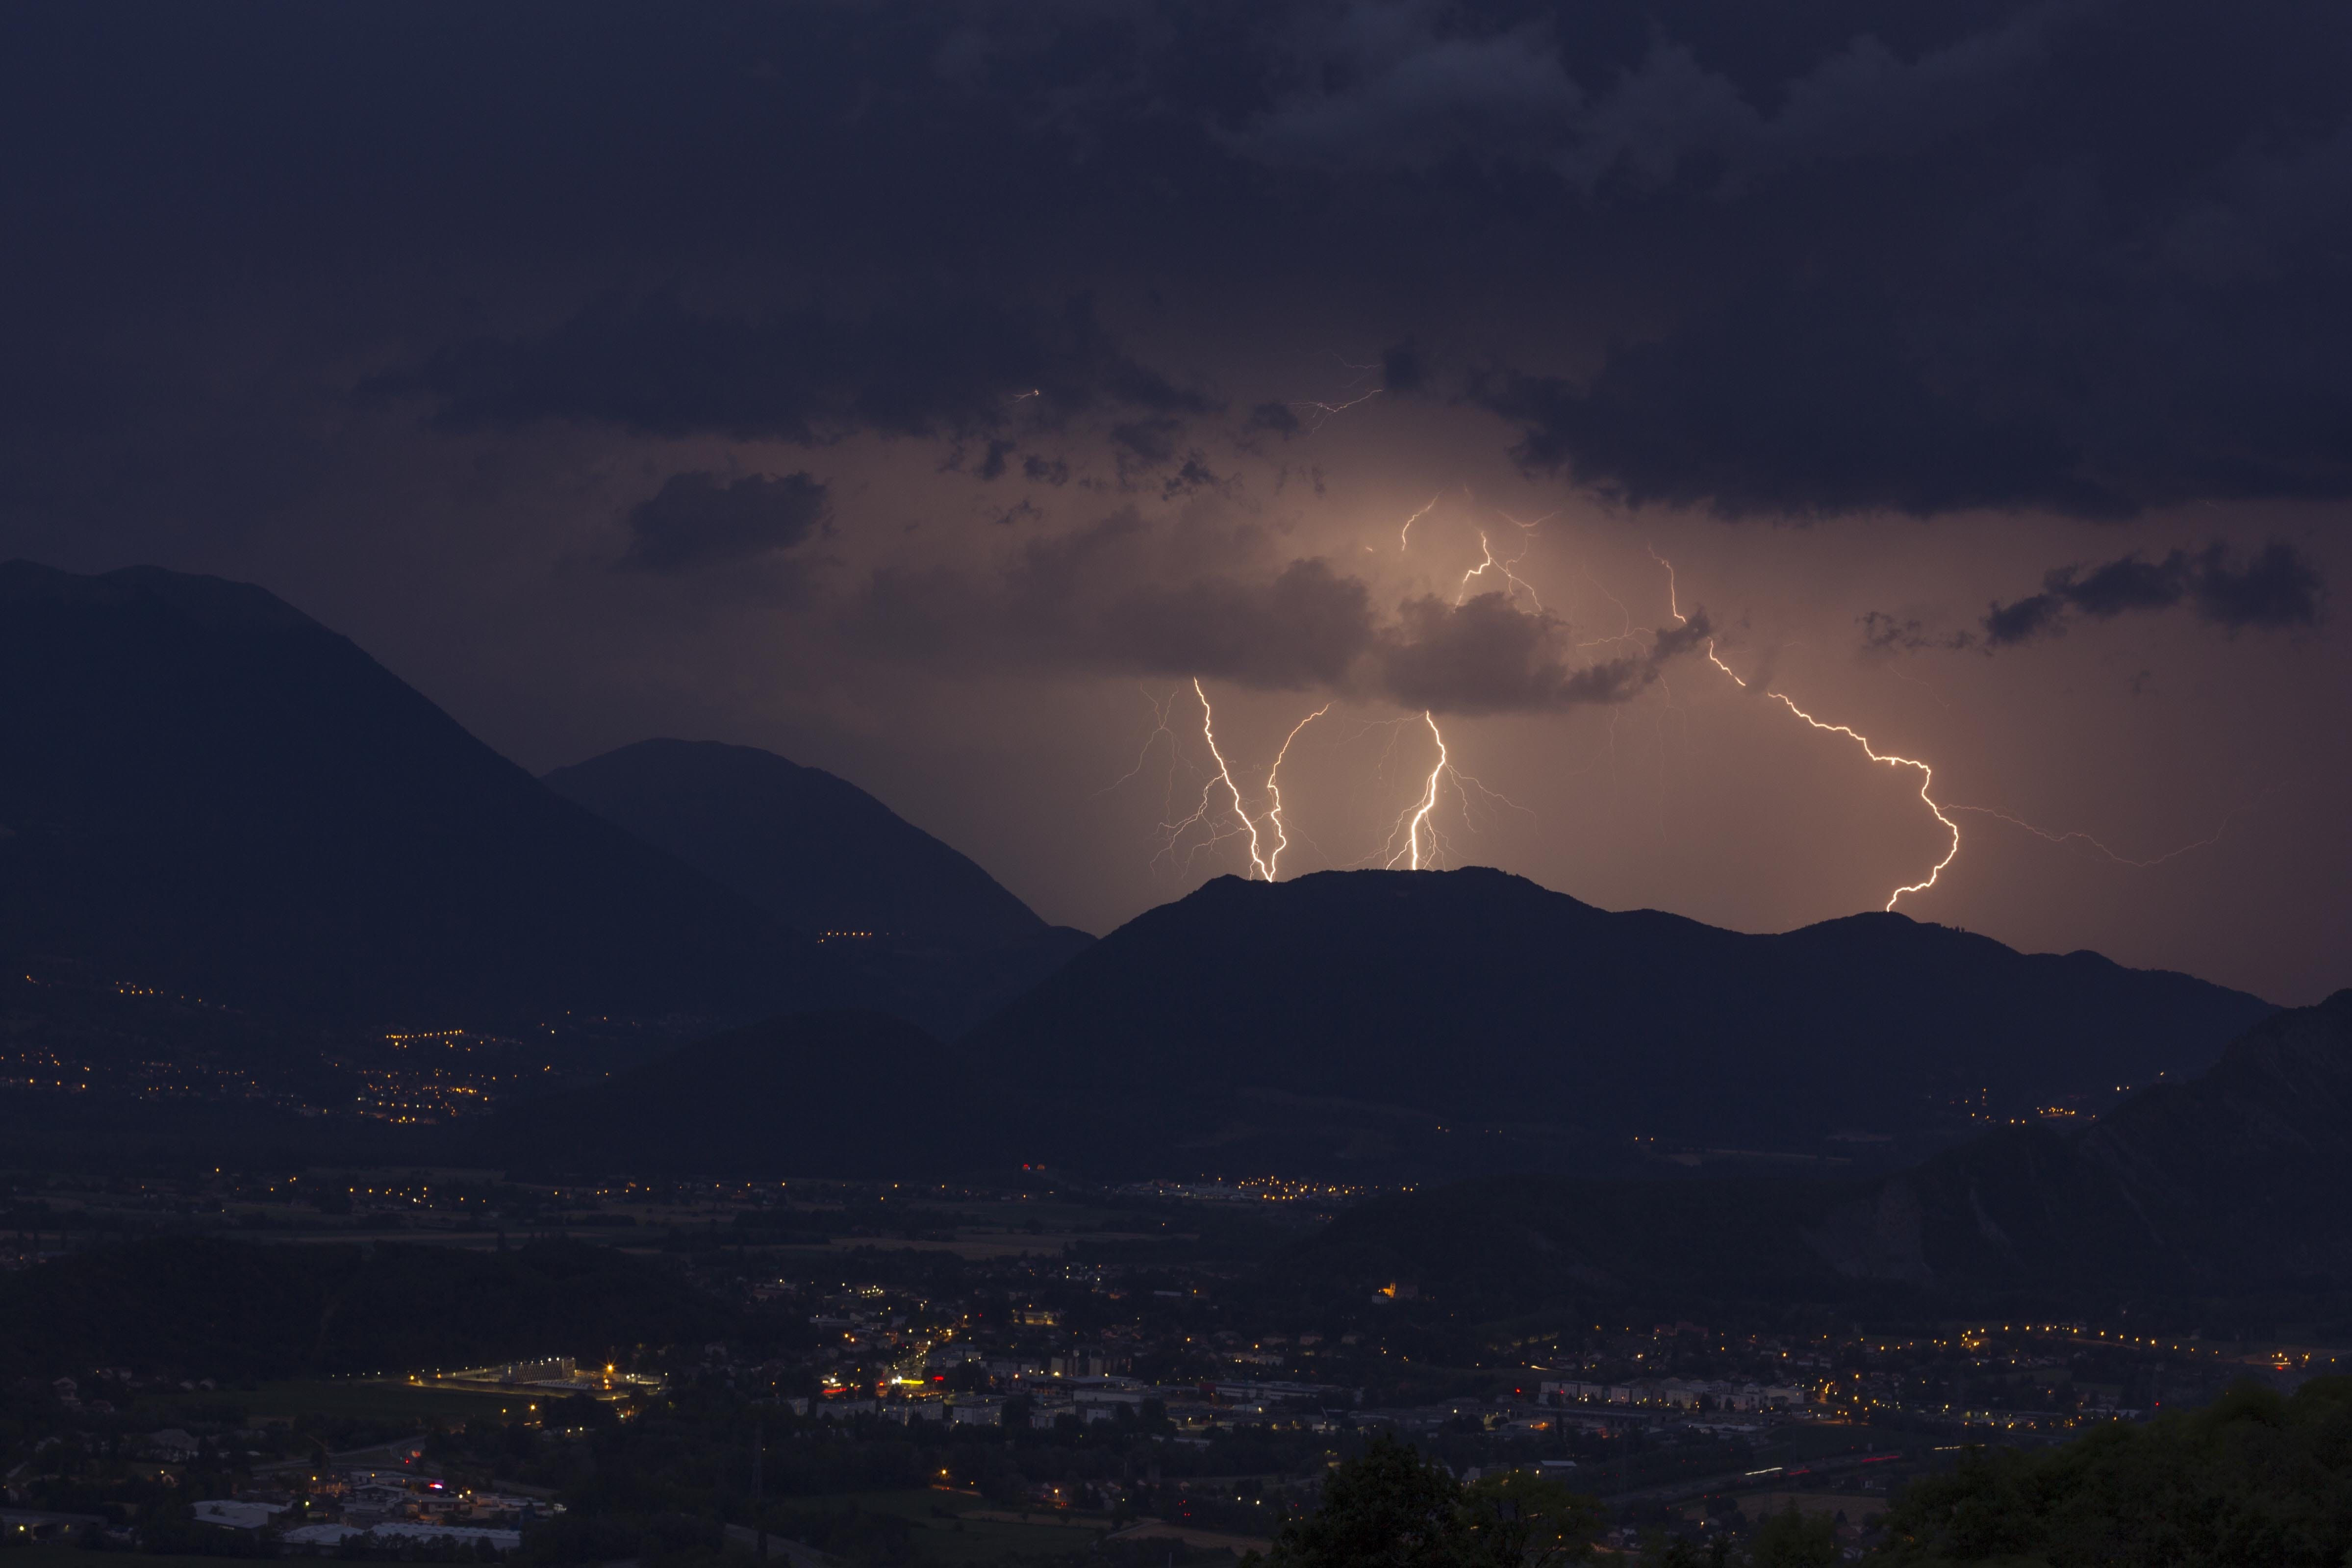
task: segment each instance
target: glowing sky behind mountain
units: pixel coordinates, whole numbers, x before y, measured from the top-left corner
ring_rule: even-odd
[[[540,770],[655,733],[744,742],[840,773],[973,856],[1049,918],[1100,930],[1248,859],[1237,844],[1160,853],[1203,784],[1196,677],[1237,770],[1259,776],[1301,716],[1332,703],[1285,761],[1286,871],[1373,859],[1429,771],[1423,709],[1492,798],[1438,810],[1451,860],[1497,864],[1586,900],[1766,931],[1876,906],[1947,847],[1912,779],[1796,721],[1765,689],[1932,766],[1963,847],[1910,912],[2039,950],[2085,947],[2305,1002],[2352,980],[2352,836],[2343,807],[2352,668],[2330,611],[2351,484],[2352,21],[2319,7],[1969,4],[1900,15],[1845,3],[1759,11],[1624,3],[620,7],[72,7],[0,22],[12,299],[0,351],[0,550],[86,572],[142,561],[257,581],[352,637],[508,754]]]

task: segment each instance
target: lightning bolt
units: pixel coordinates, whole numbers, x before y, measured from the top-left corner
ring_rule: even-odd
[[[1311,411],[1310,429],[1319,429],[1324,423],[1339,414],[1379,396],[1386,390],[1384,386],[1374,386],[1343,401],[1335,402],[1312,399],[1294,400],[1286,406]],[[1381,368],[1377,364],[1357,364],[1341,358],[1338,363],[1350,374],[1347,384],[1360,386]]]
[[[1202,708],[1202,738],[1214,766],[1192,813],[1181,821],[1162,824],[1161,831],[1171,847],[1191,829],[1206,825],[1210,835],[1206,847],[1231,837],[1245,837],[1251,875],[1270,882],[1278,879],[1281,857],[1289,845],[1279,784],[1279,772],[1297,734],[1329,710],[1329,702],[1297,721],[1277,751],[1264,784],[1265,812],[1255,816],[1214,733],[1213,708],[1201,679],[1192,681]],[[1527,809],[1456,768],[1433,710],[1424,710],[1420,717],[1438,752],[1416,801],[1401,814],[1382,849],[1375,854],[1387,867],[1416,869],[1437,865],[1444,846],[1433,817],[1449,782],[1468,809],[1473,792],[1520,812]],[[1531,547],[1531,535],[1549,516],[1526,521],[1499,513],[1523,534],[1520,551],[1506,558],[1496,555],[1487,531],[1480,531],[1482,563],[1465,572],[1457,592],[1456,605],[1465,602],[1473,581],[1491,571],[1500,575],[1512,597],[1523,593],[1539,613],[1543,606],[1535,587],[1515,570]],[[1436,508],[1443,498],[1442,490],[1403,519],[1399,531],[1399,552],[1410,551],[1412,529]],[[1167,718],[1164,708],[1156,710],[1163,730]]]
[[[2233,812],[2225,816],[2213,834],[2150,858],[2141,859],[2124,856],[2087,832],[2076,830],[2054,834],[2023,819],[1990,808],[1953,804],[1948,810],[1987,816],[2020,828],[2052,844],[2063,846],[2079,841],[2116,864],[2136,868],[2152,868],[2188,853],[2217,844],[2225,833]]]
[[[1949,866],[1959,851],[1961,837],[1958,826],[1929,793],[1933,781],[1933,770],[1926,762],[1876,752],[1867,738],[1848,726],[1825,722],[1806,712],[1783,693],[1769,690],[1764,694],[1780,701],[1794,714],[1817,730],[1843,734],[1855,741],[1873,763],[1916,769],[1921,774],[1918,796],[1949,834],[1949,844],[1944,857],[1932,867],[1924,881],[1895,889],[1883,909],[1892,912],[1904,894],[1924,892],[1935,885],[1943,869]],[[1716,658],[1710,644],[1709,657],[1728,674],[1728,668]]]
[[[1405,848],[1391,854],[1386,865],[1391,869],[1403,860],[1411,870],[1423,868],[1422,838],[1425,828],[1430,837],[1430,862],[1434,865],[1438,846],[1436,829],[1430,820],[1438,802],[1441,784],[1450,771],[1450,758],[1447,747],[1431,712],[1425,710],[1422,716],[1437,747],[1437,760],[1427,778],[1421,800],[1399,818],[1399,831],[1405,835]]]
[[[1401,553],[1409,547],[1409,536],[1412,526],[1425,516],[1437,505],[1441,496],[1433,495],[1429,501],[1405,520],[1400,531],[1400,550]]]
[[[1248,876],[1269,882],[1278,879],[1288,840],[1279,775],[1289,751],[1306,728],[1330,712],[1330,701],[1298,719],[1278,746],[1262,786],[1263,811],[1255,813],[1215,733],[1213,710],[1201,678],[1191,681],[1201,708],[1201,737],[1214,767],[1203,782],[1200,799],[1183,820],[1160,824],[1168,854],[1194,828],[1204,826],[1209,837],[1188,850],[1186,858],[1234,837],[1246,839]],[[2221,841],[2236,812],[2227,815],[2213,834],[2146,860],[2126,857],[2085,831],[2057,833],[1994,808],[1944,803],[1936,798],[1934,765],[1923,759],[1879,751],[1871,738],[1852,726],[1820,717],[1780,690],[1751,683],[1724,658],[1711,636],[1703,645],[1707,661],[1738,688],[1774,700],[1811,729],[1851,740],[1871,763],[1917,773],[1917,797],[1947,836],[1947,847],[1918,880],[1893,887],[1882,908],[1894,912],[1905,897],[1931,891],[1960,853],[1963,836],[1954,813],[1988,816],[2060,847],[2079,843],[2116,864],[2137,868],[2153,868]],[[1383,846],[1359,864],[1417,869],[1437,868],[1450,853],[1436,819],[1449,782],[1468,815],[1475,804],[1473,793],[1522,812],[1528,810],[1458,770],[1431,709],[1418,716],[1435,749],[1435,758],[1414,800],[1399,814]],[[1507,558],[1495,553],[1489,533],[1480,531],[1481,562],[1463,573],[1454,604],[1465,604],[1474,582],[1492,572],[1501,577],[1508,599],[1522,594],[1541,612],[1535,587],[1515,571],[1532,542]],[[1171,742],[1171,770],[1183,760],[1170,723],[1173,695],[1166,702],[1152,700],[1156,722],[1133,768],[1111,787],[1141,773],[1153,744],[1164,734]],[[1587,570],[1583,576],[1620,612],[1621,632],[1577,645],[1580,648],[1622,642],[1651,628],[1634,626],[1623,603]],[[1680,610],[1676,567],[1653,549],[1649,552],[1666,576],[1670,614],[1677,626],[1688,627],[1692,620]],[[1409,551],[1412,528],[1437,507],[1442,492],[1406,517],[1400,528],[1400,551]],[[1391,752],[1409,717],[1367,727],[1389,730]],[[1546,518],[1529,523],[1498,513],[1528,537]],[[1617,711],[1612,710],[1610,751],[1613,774]]]
[[[1920,773],[1919,797],[1949,835],[1948,847],[1923,881],[1896,888],[1884,907],[1892,911],[1903,895],[1927,891],[1958,855],[1962,835],[1948,813],[1981,815],[2012,826],[2053,845],[2084,844],[2117,866],[2148,869],[2221,841],[2237,812],[2226,814],[2212,834],[2150,858],[2125,857],[2091,834],[2080,830],[2054,833],[2019,816],[1988,807],[1937,802],[1930,794],[1934,771],[1925,761],[1877,752],[1868,738],[1846,725],[1826,722],[1805,710],[1784,693],[1767,689],[1763,694],[1783,704],[1791,713],[1817,730],[1842,734],[1854,741],[1873,763],[1916,769]],[[1650,554],[1667,572],[1670,608],[1678,623],[1687,625],[1676,603],[1675,567],[1653,550]],[[1750,685],[1720,658],[1711,637],[1706,646],[1708,660],[1743,689]]]
[[[1263,879],[1271,880],[1260,854],[1257,828],[1248,813],[1213,735],[1212,710],[1201,682],[1196,677],[1192,683],[1202,708],[1202,734],[1217,770],[1216,778],[1204,787],[1202,808],[1188,822],[1200,820],[1207,814],[1209,799],[1218,783],[1223,784],[1232,798],[1233,809],[1248,838],[1248,850],[1252,866]]]
[[[1202,736],[1215,766],[1192,813],[1179,822],[1162,824],[1160,831],[1171,848],[1192,827],[1206,825],[1210,833],[1208,847],[1235,836],[1245,837],[1252,875],[1269,882],[1278,879],[1280,858],[1289,843],[1283,820],[1278,775],[1292,742],[1307,725],[1329,711],[1329,702],[1301,719],[1286,735],[1267,774],[1264,790],[1269,805],[1262,816],[1253,816],[1213,732],[1213,710],[1200,679],[1192,681],[1202,708]],[[1221,784],[1231,804],[1228,810],[1214,804]],[[1272,847],[1260,833],[1261,822],[1265,825]]]
[[[1169,717],[1177,695],[1172,690],[1165,700],[1153,698],[1147,689],[1143,694],[1145,701],[1154,710],[1155,725],[1139,748],[1136,763],[1128,771],[1088,798],[1098,798],[1112,792],[1141,773],[1157,742],[1163,736],[1169,739],[1172,756],[1175,742],[1174,731],[1169,727]]]
[[[1312,410],[1316,416],[1312,428],[1319,429],[1324,422],[1336,416],[1380,395],[1386,389],[1377,387],[1343,402],[1334,403],[1318,400],[1299,400],[1286,405],[1293,408]]]
[[[1450,749],[1431,711],[1425,710],[1418,717],[1436,748],[1437,755],[1416,800],[1399,815],[1382,847],[1359,865],[1379,861],[1385,868],[1437,868],[1447,848],[1433,816],[1448,784],[1461,800],[1465,826],[1475,834],[1479,828],[1470,807],[1478,797],[1532,817],[1537,814],[1465,772],[1451,761]],[[1400,729],[1413,722],[1411,719],[1385,721],[1391,733],[1391,750]]]
[[[1329,711],[1330,703],[1326,704],[1301,719],[1286,735],[1268,773],[1265,790],[1269,802],[1267,819],[1274,836],[1274,846],[1265,861],[1265,880],[1276,880],[1280,856],[1289,844],[1282,821],[1282,805],[1278,784],[1279,770],[1292,742],[1307,725]]]
[[[1517,574],[1514,569],[1525,557],[1531,545],[1524,538],[1519,553],[1507,559],[1497,558],[1493,552],[1488,533],[1482,530],[1479,534],[1483,559],[1480,563],[1465,572],[1457,591],[1456,607],[1466,600],[1473,581],[1492,570],[1496,572],[1505,581],[1507,595],[1514,595],[1523,592],[1538,614],[1544,610],[1541,602],[1532,585]],[[1517,524],[1531,531],[1534,524]]]
[[[1877,752],[1867,737],[1847,725],[1824,721],[1807,711],[1781,691],[1765,689],[1762,694],[1781,703],[1790,711],[1815,730],[1843,735],[1856,742],[1872,763],[1916,770],[1920,775],[1918,796],[1947,831],[1950,841],[1944,855],[1930,869],[1923,881],[1896,887],[1882,908],[1892,912],[1903,896],[1929,890],[1958,855],[1961,842],[1960,829],[1932,795],[1933,768],[1924,761]],[[1689,622],[1679,610],[1675,572],[1672,564],[1652,550],[1651,554],[1667,573],[1671,613],[1681,626]],[[1750,686],[1719,657],[1713,637],[1706,643],[1708,660],[1743,689]]]

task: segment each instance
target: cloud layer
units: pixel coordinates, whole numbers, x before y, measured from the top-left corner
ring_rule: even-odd
[[[827,515],[827,488],[803,471],[780,477],[751,476],[725,481],[707,471],[671,476],[655,495],[633,508],[626,518],[631,540],[618,564],[624,569],[661,574],[735,562],[788,550],[809,539]]]
[[[2193,554],[2178,549],[2155,561],[2136,552],[2093,567],[2065,566],[2046,574],[2042,593],[1992,607],[1981,624],[1982,637],[1989,649],[2062,634],[2075,615],[2104,621],[2128,613],[2189,607],[2200,619],[2228,630],[2308,628],[2319,623],[2326,590],[2317,568],[2308,558],[2284,542],[2272,542],[2242,563],[2227,547],[2217,542]]]
[[[25,13],[0,42],[0,125],[37,153],[0,169],[0,197],[41,243],[0,262],[17,296],[44,300],[0,363],[0,500],[94,454],[29,436],[67,417],[99,444],[158,371],[156,342],[317,308],[317,279],[351,292],[284,353],[375,395],[404,391],[452,434],[583,420],[646,435],[824,441],[847,433],[1009,439],[1018,420],[1097,418],[1132,472],[1181,466],[1217,429],[1279,437],[1296,416],[1242,368],[1272,322],[1364,356],[1387,343],[1386,389],[1489,411],[1496,448],[1632,502],[1706,506],[1732,516],[2029,509],[2108,519],[2188,500],[2352,495],[2352,315],[2340,260],[2352,245],[2352,14],[2288,0],[2216,7],[2178,0],[2013,0],[1864,13],[1824,2],[1748,14],[1653,0],[1341,0],[1022,7],[930,0],[908,8],[503,7],[481,14],[258,5],[198,25],[168,10]],[[1090,300],[1112,298],[1158,335],[1151,355],[1123,348]],[[1003,455],[971,469],[1027,480]]]
[[[1282,559],[1258,530],[1197,523],[1161,531],[1130,508],[1068,535],[1035,540],[1012,554],[998,573],[894,569],[874,574],[852,612],[866,645],[901,658],[930,658],[954,647],[964,656],[1086,670],[1202,678],[1265,690],[1317,690],[1448,714],[1546,713],[1627,701],[1650,687],[1671,661],[1704,645],[1711,627],[1702,608],[1679,626],[1606,638],[1601,658],[1580,647],[1568,621],[1494,592],[1448,601],[1423,591],[1384,602],[1372,584],[1319,558]]]

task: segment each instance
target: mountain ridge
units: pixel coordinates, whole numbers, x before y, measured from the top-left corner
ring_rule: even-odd
[[[877,1128],[857,1145],[861,1171],[891,1142],[928,1169],[988,1170],[1043,1163],[1088,1179],[1239,1173],[1426,1182],[1509,1169],[1682,1175],[1727,1160],[1821,1173],[1912,1163],[2007,1110],[1950,1102],[1948,1074],[1920,1075],[1924,1047],[1886,1048],[1875,1010],[1886,997],[1976,1000],[1927,1043],[1937,1049],[1994,1026],[2009,1031],[1968,1064],[1969,1087],[1999,1068],[2001,1094],[2040,1102],[2089,1079],[2111,1100],[2118,1061],[2156,1072],[2200,1068],[2267,1004],[2180,976],[2128,971],[2091,954],[2024,956],[1986,939],[1888,916],[1858,916],[1783,937],[1751,937],[1650,910],[1615,915],[1495,871],[1336,874],[1276,886],[1225,880],[1137,917],[953,1045],[900,1033],[866,1072],[920,1083],[922,1102],[956,1114]],[[572,1141],[624,1163],[633,1147],[690,1166],[698,1148],[689,1088],[708,1105],[792,1093],[774,1077],[773,1052],[811,1063],[813,1095],[845,1093],[834,1056],[806,1046],[793,1020],[775,1020],[662,1058],[617,1097],[635,1117],[581,1110],[614,1133]],[[1442,939],[1467,955],[1434,987],[1392,952]],[[1526,946],[1571,939],[1588,953],[1542,984],[1528,981]],[[2074,1022],[2113,1004],[2128,1025],[2059,1060]],[[751,1129],[731,1135],[725,1155],[739,1166],[782,1158]],[[1639,1039],[1618,1033],[1623,1006],[1639,1007],[1652,1028]],[[1790,1020],[1774,1012],[1790,984],[1815,1001]],[[1568,1016],[1561,997],[1588,992],[1597,1024]],[[1252,978],[1272,973],[1293,993],[1274,1007]],[[2150,1045],[2133,1031],[2168,1030]]]
[[[657,738],[634,743],[544,775],[550,788],[669,854],[764,910],[774,920],[827,941],[857,995],[895,998],[900,1011],[951,1035],[961,1034],[1092,944],[1090,934],[1045,922],[970,858],[900,817],[887,805],[846,781],[754,747]]]
[[[568,1008],[711,1016],[772,1010],[819,972],[815,951],[734,894],[545,788],[344,637],[254,585],[141,566],[89,577],[15,561],[0,566],[0,726],[19,757],[0,781],[0,950],[73,959],[113,976],[267,1007],[379,1025],[435,1027],[494,1019],[519,1026]]]
[[[1422,1154],[1466,1131],[1495,1142],[1490,1168],[1557,1162],[1562,1149],[1643,1141],[1831,1154],[1823,1141],[1843,1131],[1885,1137],[1919,1152],[1984,1118],[2207,1066],[2231,1037],[2272,1008],[2263,1000],[2168,972],[2129,970],[2093,953],[2021,954],[1988,938],[1887,914],[1853,915],[1787,933],[1741,934],[1654,910],[1611,912],[1496,870],[1331,872],[1271,884],[1222,879],[1122,926],[967,1037],[975,1056],[1009,1079],[1057,1086],[1053,1118],[1091,1100],[1117,1135],[1061,1138],[1073,1163],[1104,1164],[1148,1150],[1164,1161],[1182,1147],[1274,1161],[1286,1142],[1345,1143],[1349,1128],[1261,1116],[1249,1095],[1370,1102],[1424,1113]]]
[[[2155,1295],[2181,1299],[2352,1283],[2352,1215],[2339,1199],[2352,1182],[2352,988],[2311,1007],[2281,1011],[2251,1026],[2204,1075],[2140,1089],[2087,1127],[2036,1123],[1996,1128],[1906,1169],[1874,1177],[1605,1182],[1530,1173],[1485,1177],[1375,1200],[1349,1212],[1298,1253],[1297,1277],[1333,1289],[1405,1279],[1468,1310],[1502,1315],[1596,1296],[1916,1303],[1922,1297],[2049,1301]]]
[[[880,800],[835,775],[750,746],[655,737],[542,774],[552,790],[658,846],[800,929],[818,932],[846,928],[961,945],[1004,945],[1038,937],[1053,928],[969,858],[899,816]],[[793,822],[819,816],[828,826],[821,838],[791,830]]]

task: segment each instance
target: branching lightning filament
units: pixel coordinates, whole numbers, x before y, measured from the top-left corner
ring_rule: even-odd
[[[2100,856],[2117,865],[2138,869],[2153,868],[2195,850],[2209,847],[2221,840],[2237,811],[2227,813],[2212,834],[2148,858],[2134,858],[2119,853],[2093,835],[2077,829],[2055,834],[2021,818],[1989,807],[1952,805],[1948,810],[1986,816],[2017,827],[2053,845],[2063,847],[2074,844],[2086,845]]]
[[[1784,705],[1788,710],[1816,730],[1844,735],[1856,742],[1872,763],[1916,769],[1920,775],[1918,796],[1948,834],[1948,849],[1921,881],[1895,888],[1883,908],[1892,912],[1903,896],[1930,889],[1958,854],[1961,837],[1958,826],[1929,793],[1933,781],[1933,768],[1924,761],[1878,752],[1867,738],[1849,726],[1823,721],[1801,708],[1784,693],[1767,689],[1762,694]],[[1652,555],[1667,572],[1671,612],[1679,625],[1689,624],[1679,610],[1673,564],[1651,551]],[[1750,685],[1718,657],[1713,637],[1706,642],[1707,659],[1745,690]]]
[[[1541,613],[1544,607],[1533,586],[1513,570],[1525,557],[1530,545],[1524,542],[1518,553],[1507,559],[1496,557],[1493,552],[1488,534],[1482,529],[1478,536],[1483,558],[1480,563],[1465,572],[1457,589],[1456,606],[1461,605],[1468,597],[1472,582],[1492,570],[1504,580],[1506,596],[1514,597],[1523,593],[1538,613]],[[1531,530],[1534,525],[1521,524],[1522,529]]]
[[[1278,751],[1267,775],[1265,792],[1269,802],[1266,817],[1275,842],[1265,859],[1265,877],[1269,882],[1277,879],[1280,856],[1289,844],[1282,819],[1282,804],[1278,783],[1279,771],[1293,741],[1310,723],[1328,713],[1330,704],[1326,703],[1299,721],[1287,734]]]
[[[1402,525],[1400,531],[1400,552],[1409,548],[1410,532],[1412,525],[1436,507],[1441,496],[1433,496],[1430,500],[1410,515]]]
[[[1437,748],[1437,760],[1427,778],[1422,798],[1400,818],[1400,830],[1405,837],[1404,849],[1392,852],[1386,864],[1391,869],[1403,861],[1409,869],[1418,870],[1423,868],[1422,843],[1424,830],[1430,837],[1430,863],[1434,866],[1438,846],[1435,828],[1431,817],[1438,803],[1441,784],[1451,772],[1448,750],[1432,714],[1425,710],[1422,716]]]
[[[1269,882],[1278,879],[1281,856],[1289,844],[1282,816],[1279,772],[1292,742],[1307,725],[1328,711],[1328,703],[1302,718],[1286,735],[1271,765],[1263,791],[1267,804],[1262,815],[1254,816],[1215,737],[1213,710],[1201,681],[1196,677],[1192,683],[1202,710],[1202,734],[1214,765],[1214,773],[1204,784],[1201,801],[1191,815],[1178,822],[1163,824],[1161,831],[1171,847],[1192,826],[1206,826],[1212,845],[1232,836],[1245,837],[1252,876]],[[1231,804],[1223,809],[1214,804],[1221,785]]]
[[[1473,805],[1480,799],[1532,816],[1530,809],[1493,789],[1453,763],[1446,741],[1429,710],[1419,715],[1419,724],[1426,729],[1438,753],[1416,799],[1399,815],[1382,848],[1360,865],[1379,862],[1384,868],[1436,869],[1444,864],[1449,847],[1437,826],[1435,815],[1448,785],[1460,802],[1465,826],[1477,832]],[[1404,719],[1391,721],[1392,737],[1415,721]]]
[[[1935,768],[1926,760],[1879,751],[1871,738],[1851,725],[1820,718],[1759,676],[1752,682],[1726,661],[1709,627],[1680,611],[1675,566],[1652,549],[1650,554],[1666,575],[1671,619],[1685,631],[1675,647],[1663,630],[1634,625],[1624,603],[1588,571],[1584,577],[1618,610],[1619,632],[1573,644],[1578,649],[1655,638],[1651,673],[1664,685],[1663,658],[1695,644],[1735,687],[1776,702],[1811,729],[1851,740],[1869,762],[1917,773],[1916,796],[1948,837],[1943,851],[1917,879],[1892,887],[1881,908],[1895,912],[1905,897],[1930,892],[1958,857],[1963,840],[1958,815],[1983,815],[2062,847],[2079,846],[2117,865],[2149,868],[2219,842],[2238,812],[2230,813],[2211,835],[2147,859],[2129,858],[2084,831],[2053,833],[2021,818],[1989,807],[1947,803],[1937,798]],[[1188,759],[1170,721],[1181,688],[1152,701],[1155,723],[1134,766],[1111,787],[1140,773],[1154,743],[1168,739],[1171,797],[1179,767],[1202,784],[1199,799],[1181,819],[1160,823],[1161,853],[1185,861],[1230,839],[1241,839],[1247,854],[1246,878],[1275,882],[1290,846],[1280,775],[1290,751],[1307,727],[1331,712],[1330,701],[1298,719],[1281,740],[1261,786],[1244,792],[1214,728],[1214,714],[1202,679],[1191,682],[1201,709],[1200,735],[1212,766],[1204,772]],[[1434,746],[1435,759],[1380,847],[1352,865],[1417,870],[1440,868],[1454,858],[1438,823],[1450,784],[1469,830],[1477,831],[1475,809],[1480,798],[1526,811],[1457,769],[1432,708],[1416,716]],[[1535,530],[1549,518],[1528,522],[1504,516],[1523,536],[1517,553],[1498,556],[1486,530],[1478,531],[1481,561],[1462,573],[1454,603],[1457,607],[1496,589],[1480,579],[1498,578],[1502,598],[1515,609],[1523,599],[1539,616],[1547,613],[1532,584],[1516,570],[1528,554]],[[1399,552],[1410,552],[1412,531],[1438,507],[1443,496],[1433,496],[1403,520],[1399,531]],[[1391,757],[1414,716],[1409,715],[1361,726],[1388,731]],[[1611,760],[1614,767],[1617,708],[1611,709]],[[1680,712],[1667,686],[1664,712]],[[1178,809],[1171,799],[1161,807],[1169,817]],[[1385,758],[1376,772],[1388,777]]]
[[[1895,889],[1883,909],[1892,912],[1904,894],[1923,892],[1934,886],[1941,873],[1958,855],[1961,842],[1958,826],[1929,794],[1933,780],[1932,768],[1923,761],[1875,752],[1868,739],[1848,726],[1824,722],[1799,707],[1784,694],[1770,690],[1764,694],[1780,701],[1798,717],[1815,729],[1845,735],[1857,742],[1872,762],[1916,769],[1921,775],[1918,796],[1950,836],[1946,854],[1930,869],[1924,880]]]

